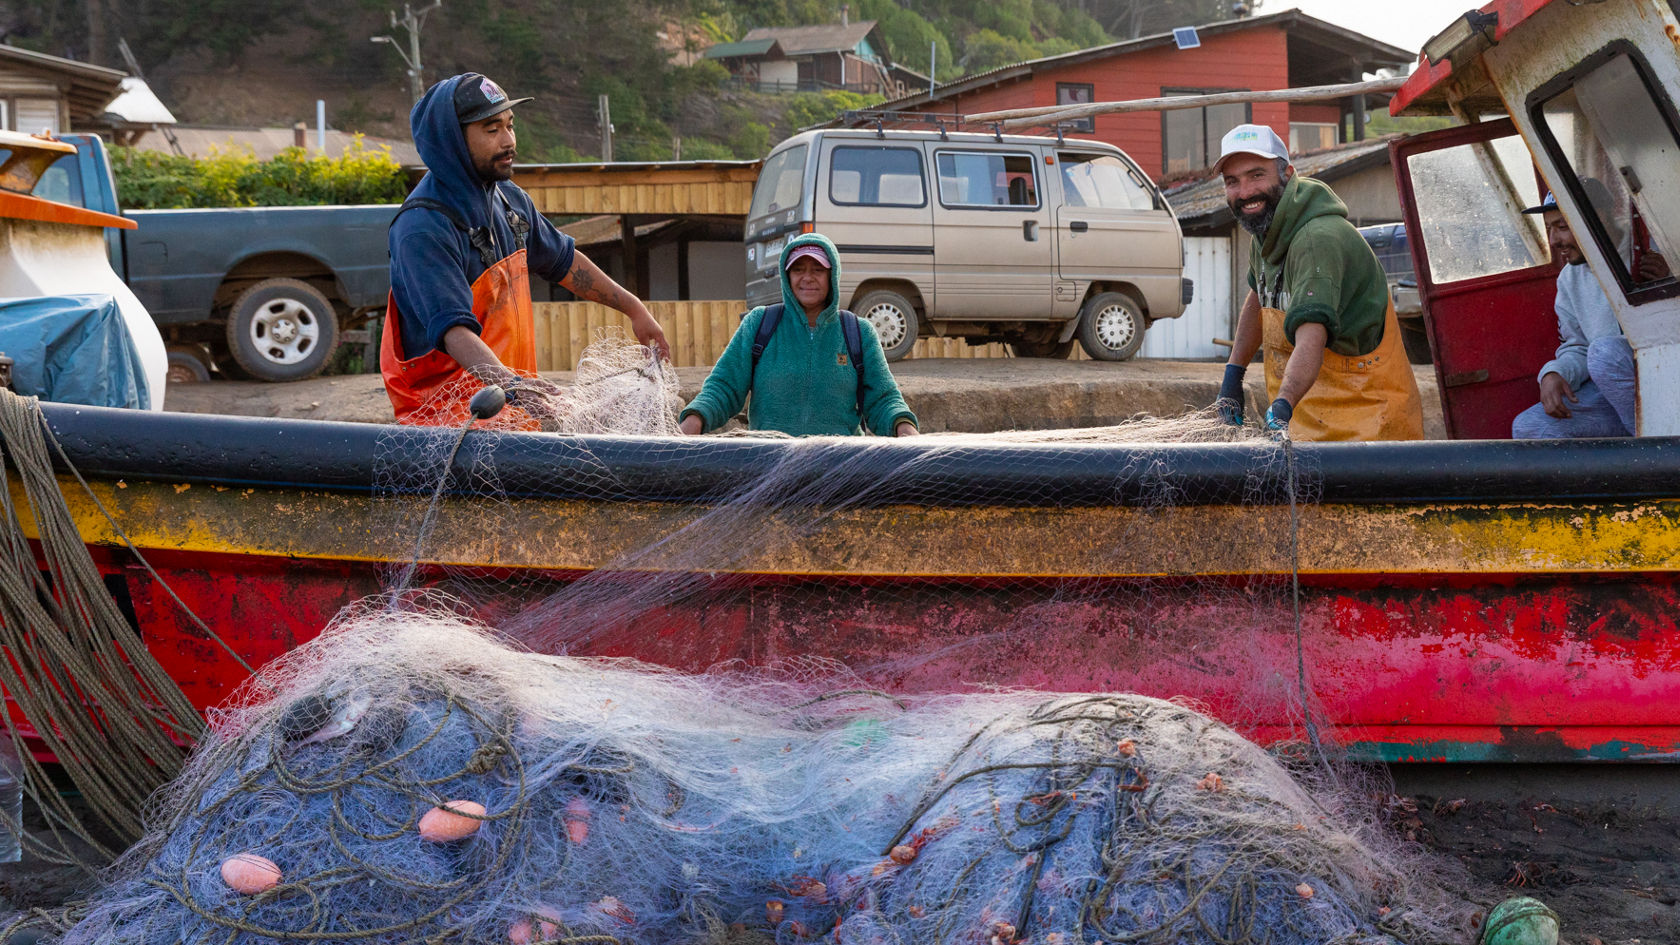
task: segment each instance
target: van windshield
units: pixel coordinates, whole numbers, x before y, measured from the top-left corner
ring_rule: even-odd
[[[751,220],[768,214],[796,207],[801,203],[807,148],[802,144],[787,149],[771,156],[760,173],[754,192],[749,214]]]
[[[1141,175],[1114,156],[1059,152],[1058,157],[1060,162],[1065,200],[1069,206],[1141,210],[1155,210],[1154,192],[1141,180]]]

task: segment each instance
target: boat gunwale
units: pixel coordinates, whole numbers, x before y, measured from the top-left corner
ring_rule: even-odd
[[[751,486],[777,475],[776,502],[835,501],[835,492],[817,483],[844,464],[847,481],[878,483],[845,501],[854,505],[1071,508],[1161,504],[1166,494],[1174,505],[1287,504],[1284,458],[1275,442],[1185,444],[1001,443],[950,448],[943,438],[877,439],[664,438],[473,431],[464,437],[456,466],[494,459],[500,497],[630,502],[714,503],[748,495]],[[43,414],[70,461],[84,477],[381,494],[381,457],[444,455],[460,430],[329,421],[130,411],[112,408],[42,403]],[[1680,436],[1558,441],[1433,441],[1291,445],[1308,501],[1359,505],[1452,502],[1572,502],[1680,498]],[[446,487],[445,496],[487,495],[467,482]]]

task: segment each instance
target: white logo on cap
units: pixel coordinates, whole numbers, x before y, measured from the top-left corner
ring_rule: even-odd
[[[495,104],[507,99],[505,93],[491,80],[487,76],[481,80],[480,90],[490,104]]]

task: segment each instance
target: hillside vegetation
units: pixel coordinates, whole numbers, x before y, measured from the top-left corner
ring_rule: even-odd
[[[421,51],[427,80],[465,71],[489,73],[514,94],[538,97],[521,111],[521,158],[540,161],[588,160],[600,154],[597,96],[609,96],[617,160],[686,159],[757,158],[791,131],[868,103],[860,96],[838,91],[769,96],[734,88],[715,62],[675,63],[715,42],[737,39],[754,27],[839,22],[841,0],[446,0],[424,22]],[[407,137],[407,69],[391,46],[370,44],[372,35],[390,34],[406,49],[407,33],[390,25],[388,0],[0,0],[0,27],[11,44],[122,68],[116,40],[126,38],[155,88],[183,122],[249,125],[313,120],[313,99],[326,99],[333,126],[372,134]],[[943,82],[1016,62],[1231,16],[1232,0],[848,0],[850,18],[878,20],[894,60]]]

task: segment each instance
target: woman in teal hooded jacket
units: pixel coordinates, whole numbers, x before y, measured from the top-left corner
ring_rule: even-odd
[[[681,432],[692,435],[720,428],[747,403],[749,429],[778,431],[793,435],[857,435],[864,420],[871,431],[891,431],[896,437],[918,433],[916,418],[906,405],[891,374],[875,330],[869,321],[859,319],[863,360],[863,397],[858,396],[859,376],[848,355],[838,310],[839,261],[835,246],[824,236],[810,233],[788,242],[779,260],[783,312],[754,372],[751,349],[766,307],[749,310],[694,400],[681,412]]]

